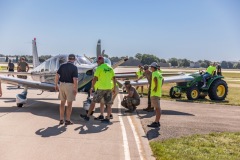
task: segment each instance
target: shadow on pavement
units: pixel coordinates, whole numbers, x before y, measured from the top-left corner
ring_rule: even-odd
[[[109,127],[107,126],[112,124],[112,122],[111,122],[108,124],[101,123],[99,120],[99,124],[98,122],[97,124],[95,120],[91,120],[91,122],[87,122],[81,126],[74,129],[75,131],[79,130],[79,134],[85,134],[94,133],[98,133],[104,131],[106,131]]]
[[[162,114],[167,115],[177,115],[190,116],[195,116],[195,115],[183,112],[176,111],[172,110],[162,110]]]
[[[42,128],[36,131],[35,134],[40,136],[43,137],[48,137],[60,135],[62,133],[66,131],[67,127],[64,125],[59,126],[61,125],[54,125],[56,126],[45,128],[47,129]]]
[[[146,134],[147,135],[142,137],[147,138],[149,139],[147,140],[150,140],[156,138],[160,135],[159,130],[160,132],[160,128],[153,128],[149,130],[148,130]]]

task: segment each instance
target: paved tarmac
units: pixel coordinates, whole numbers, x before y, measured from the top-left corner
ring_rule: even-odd
[[[161,100],[160,104],[162,109],[162,114],[160,122],[161,122],[161,129],[152,129],[147,127],[147,123],[148,124],[154,121],[155,116],[154,112],[148,112],[142,111],[142,107],[143,108],[147,106],[147,99],[143,98],[141,102],[141,106],[139,106],[137,111],[140,119],[141,119],[142,125],[147,136],[149,140],[162,140],[170,138],[173,138],[195,134],[207,134],[213,132],[240,132],[240,106],[236,106],[213,104],[208,104],[187,102],[175,101],[171,101]]]
[[[16,108],[15,95],[23,90],[2,83],[3,92],[3,96],[0,100],[0,160],[11,160],[15,159],[22,160],[57,160],[83,160],[88,159],[107,160],[111,160],[115,159],[124,160],[154,159],[147,139],[144,132],[139,119],[136,114],[130,115],[123,114],[124,109],[120,105],[120,101],[121,95],[116,99],[113,108],[113,114],[114,118],[109,125],[103,124],[99,121],[93,120],[93,118],[88,122],[81,120],[78,113],[84,113],[82,106],[83,102],[86,98],[85,94],[79,93],[77,96],[77,101],[74,102],[72,118],[74,125],[67,126],[63,125],[59,126],[59,113],[58,109],[59,103],[57,99],[58,94],[54,92],[45,92],[41,95],[36,95],[41,92],[39,90],[29,89],[28,94],[28,104],[21,108]],[[98,116],[97,112],[94,116]]]

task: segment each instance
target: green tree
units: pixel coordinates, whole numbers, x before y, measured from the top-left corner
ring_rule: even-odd
[[[179,62],[179,66],[182,67],[189,67],[190,65],[190,61],[186,59],[180,59]]]
[[[159,62],[166,63],[167,63],[165,59],[160,59]]]
[[[139,53],[138,52],[135,56],[135,58],[141,61],[142,59],[143,54]]]
[[[240,62],[234,64],[233,68],[238,69],[240,69]]]
[[[171,66],[178,66],[178,62],[177,58],[170,58],[168,61],[168,63],[171,63]]]
[[[229,70],[230,69],[234,68],[233,67],[233,63],[231,62],[227,62]]]
[[[222,61],[221,63],[221,67],[226,69],[227,67],[228,69],[228,63],[226,61]]]
[[[150,54],[143,54],[141,62],[143,64],[152,64],[150,63],[155,62],[159,63],[159,58],[154,55]]]
[[[202,61],[200,64],[200,67],[205,68],[209,67],[208,66],[207,63],[206,63]]]

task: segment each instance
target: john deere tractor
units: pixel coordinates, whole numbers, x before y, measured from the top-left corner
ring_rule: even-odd
[[[170,97],[173,98],[181,98],[182,94],[182,93],[186,93],[187,98],[190,100],[204,99],[207,95],[211,100],[215,100],[220,101],[225,100],[226,97],[228,93],[228,88],[227,84],[223,79],[224,77],[220,75],[216,75],[212,76],[207,79],[207,86],[203,88],[202,89],[203,84],[202,77],[202,73],[198,72],[197,73],[189,74],[194,78],[193,80],[188,82],[184,82],[176,83],[176,86],[172,87],[170,90]]]

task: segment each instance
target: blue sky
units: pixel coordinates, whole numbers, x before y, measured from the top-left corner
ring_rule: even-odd
[[[231,60],[236,61],[240,60],[240,0],[133,0],[129,1],[125,0],[120,1],[114,0],[27,0],[0,0],[0,54],[31,54],[31,40],[36,36],[38,45],[38,51],[40,55],[50,54],[53,55],[63,53],[86,54],[90,56],[94,56],[96,51],[96,44],[98,39],[102,39],[102,48],[111,56],[133,56],[137,53],[144,53],[153,54],[161,58],[167,59],[172,57],[181,58],[186,58],[191,60],[208,59],[214,61]]]

